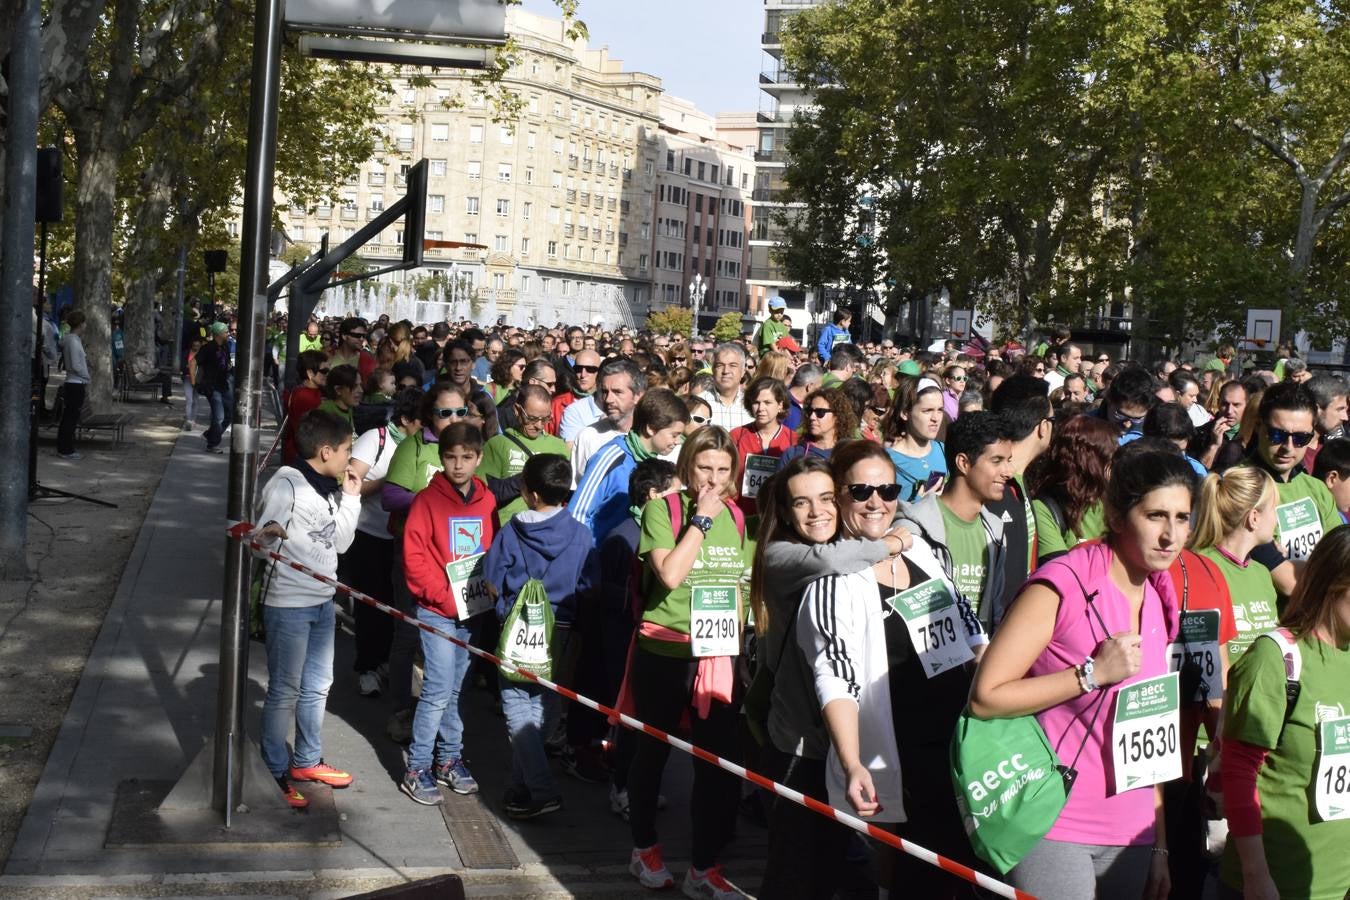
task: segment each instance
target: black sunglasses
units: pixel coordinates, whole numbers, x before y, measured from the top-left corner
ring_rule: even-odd
[[[329,367],[322,367],[317,370],[320,374],[327,374],[331,371]]]
[[[896,482],[884,484],[874,484],[856,483],[847,485],[848,493],[855,502],[866,502],[874,492],[880,497],[883,502],[891,502],[897,499],[902,487]]]
[[[870,408],[872,412],[879,416],[884,416],[888,411],[886,407],[871,406]]]
[[[1273,446],[1280,446],[1292,440],[1294,446],[1298,448],[1306,447],[1315,437],[1315,432],[1298,432],[1267,426],[1267,441]]]
[[[829,415],[834,411],[829,408],[814,407],[808,410],[809,414],[817,418],[823,418],[828,415]]]
[[[599,369],[599,366],[583,365],[575,365],[573,370],[579,373],[592,374],[598,373]]]

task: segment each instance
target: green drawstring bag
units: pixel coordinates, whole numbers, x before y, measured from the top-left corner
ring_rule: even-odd
[[[502,626],[497,649],[498,657],[520,669],[546,679],[552,679],[552,660],[550,650],[555,621],[553,610],[542,582],[531,577],[522,587]],[[528,682],[527,677],[501,667],[501,674],[511,681]]]
[[[969,839],[976,854],[1005,874],[1048,833],[1065,805],[1076,771],[1061,764],[1035,716],[981,720],[965,710],[960,717],[950,748],[951,771],[958,807]]]

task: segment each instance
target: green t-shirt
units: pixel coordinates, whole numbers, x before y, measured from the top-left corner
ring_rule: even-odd
[[[1017,486],[1018,491],[1023,499],[1025,517],[1028,529],[1033,533],[1028,535],[1027,546],[1027,573],[1032,572],[1036,567],[1036,560],[1035,556],[1037,545],[1036,541],[1032,539],[1037,528],[1031,499],[1026,487],[1023,476],[1014,474],[1013,479]]]
[[[348,424],[354,426],[353,412],[349,409],[343,410],[333,399],[324,399],[317,408],[318,409],[336,415],[346,420]]]
[[[523,433],[513,428],[503,434],[492,437],[484,445],[482,461],[477,471],[481,477],[509,478],[520,473],[531,455],[544,454],[554,454],[571,459],[566,444],[561,439],[545,433],[534,439],[527,438]],[[503,525],[517,514],[527,508],[523,498],[519,496],[497,511],[498,523]],[[528,453],[513,441],[512,436],[528,449]]]
[[[1042,500],[1034,499],[1032,505],[1036,531],[1038,556],[1043,561],[1049,554],[1064,553],[1081,543],[1103,536],[1106,530],[1104,507],[1101,502],[1094,503],[1085,510],[1077,528],[1061,531],[1048,506]]]
[[[681,585],[671,590],[666,589],[647,566],[643,576],[644,620],[689,635],[690,621],[691,585],[740,584],[751,559],[751,549],[741,536],[731,512],[725,506],[713,520],[713,527],[703,539],[691,572]],[[645,564],[647,554],[654,549],[674,549],[676,543],[666,499],[662,497],[650,501],[643,507],[638,554]],[[639,643],[642,648],[659,655],[681,658],[690,658],[690,644],[656,640],[639,637]],[[687,524],[691,502],[685,493],[680,494],[681,511]],[[747,598],[742,590],[740,599],[742,623],[748,608]]]
[[[420,492],[442,468],[437,441],[426,441],[424,432],[420,431],[411,435],[399,444],[391,460],[386,477],[386,481],[414,493]]]
[[[786,323],[776,321],[771,317],[763,322],[756,340],[756,346],[762,352],[774,349],[777,341],[790,332]]]
[[[1287,482],[1276,482],[1279,498],[1275,541],[1290,559],[1306,560],[1320,538],[1343,523],[1333,497],[1324,483],[1300,470]]]
[[[983,524],[978,517],[972,522],[967,522],[949,510],[944,502],[939,499],[938,504],[943,519],[946,535],[946,544],[952,556],[952,579],[958,589],[966,598],[972,609],[978,614],[983,589],[988,570],[989,558],[988,538]]]
[[[1278,623],[1277,596],[1269,570],[1259,563],[1250,559],[1246,567],[1237,565],[1215,548],[1209,547],[1197,552],[1216,564],[1224,577],[1230,591],[1234,621],[1239,635],[1227,644],[1230,665],[1238,660],[1260,634],[1276,627]]]
[[[1302,664],[1300,695],[1286,725],[1285,669],[1279,646],[1270,640],[1256,641],[1230,670],[1225,705],[1224,735],[1271,751],[1257,778],[1264,826],[1262,839],[1273,879],[1282,897],[1298,897],[1307,900],[1343,900],[1350,882],[1350,820],[1320,821],[1313,800],[1313,784],[1317,771],[1319,722],[1350,715],[1350,650],[1340,650],[1311,636],[1298,641]],[[1228,842],[1220,872],[1225,883],[1241,891],[1242,877],[1234,840]]]

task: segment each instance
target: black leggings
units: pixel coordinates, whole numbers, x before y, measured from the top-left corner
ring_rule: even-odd
[[[338,567],[339,580],[388,605],[394,606],[393,576],[395,540],[380,538],[358,530],[348,550],[339,556]],[[372,671],[388,661],[395,622],[394,618],[358,601],[353,607],[355,650],[354,670],[358,672]]]
[[[629,676],[638,719],[671,734],[679,732],[683,715],[688,711],[692,743],[731,761],[739,760],[738,735],[739,702],[728,704],[713,701],[707,719],[700,718],[692,706],[692,684],[699,660],[656,655],[637,647]],[[691,805],[691,863],[701,871],[714,865],[733,832],[740,796],[739,777],[700,760],[695,760]],[[670,746],[644,734],[638,737],[636,751],[628,776],[630,826],[634,847],[648,848],[658,842],[655,820],[658,793]]]
[[[830,900],[838,889],[850,832],[845,826],[784,798],[774,796],[769,817],[767,854],[764,878],[759,893],[759,897],[789,900]],[[770,745],[762,750],[768,776],[787,786],[823,803],[829,803],[825,761],[784,754]]]

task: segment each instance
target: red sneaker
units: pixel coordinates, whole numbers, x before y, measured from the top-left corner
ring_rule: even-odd
[[[309,805],[309,801],[283,777],[278,777],[276,780],[288,805],[295,809],[304,809]]]
[[[289,770],[290,778],[297,781],[310,781],[322,783],[334,788],[345,788],[352,783],[353,777],[350,773],[336,769],[321,760],[318,764],[314,766],[300,768],[292,766]]]

